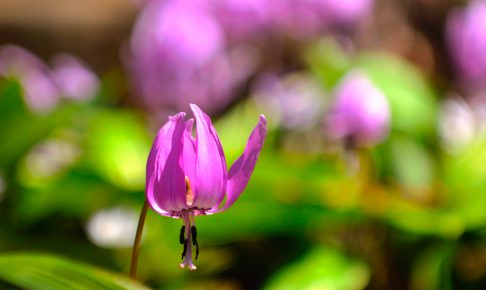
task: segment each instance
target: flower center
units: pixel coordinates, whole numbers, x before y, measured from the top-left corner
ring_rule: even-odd
[[[195,270],[196,266],[193,264],[192,257],[192,247],[195,246],[196,253],[195,254],[195,259],[197,260],[199,253],[199,246],[197,240],[197,231],[195,225],[194,214],[193,210],[183,210],[181,214],[184,224],[181,229],[180,234],[180,243],[183,247],[182,257],[183,261],[180,265],[181,269],[186,267],[190,270]]]
[[[194,193],[191,187],[190,181],[188,177],[186,175],[185,177],[186,195],[186,204],[188,207],[192,206],[194,199]]]

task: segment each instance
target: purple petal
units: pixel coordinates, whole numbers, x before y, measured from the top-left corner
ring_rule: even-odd
[[[194,125],[194,118],[190,118],[190,119],[186,121],[186,129],[192,137],[193,123]]]
[[[172,117],[169,117],[169,121],[160,129],[155,139],[147,161],[146,184],[146,193],[148,201],[153,210],[162,215],[170,215],[171,212],[178,211],[187,207],[186,202],[185,175],[181,166],[181,162],[183,151],[183,135],[185,131],[184,113],[180,113]]]
[[[220,204],[224,196],[226,190],[227,170],[224,153],[219,139],[210,119],[198,106],[191,104],[191,108],[196,120],[196,150],[197,154],[196,159],[195,173],[196,177],[193,187],[195,198],[193,206],[203,209],[208,209]]]
[[[227,210],[238,198],[246,186],[254,169],[265,139],[267,132],[265,116],[261,115],[258,124],[253,130],[249,138],[244,152],[235,162],[231,167],[228,174],[227,191],[227,199],[225,205],[219,211]]]
[[[184,135],[183,164],[183,170],[185,174],[188,179],[190,188],[192,194],[186,196],[186,203],[188,206],[192,206],[194,199],[194,187],[193,185],[196,179],[195,167],[196,163],[196,139],[192,136],[192,132],[194,121],[193,117],[185,122],[186,129]]]
[[[197,161],[196,154],[196,141],[194,137],[189,133],[191,132],[186,130],[184,133],[184,137],[183,159],[182,157],[183,170],[186,176],[189,180],[192,192],[194,192],[194,186],[196,178],[196,159]],[[189,207],[193,204],[193,200],[194,196],[186,196],[186,203]]]

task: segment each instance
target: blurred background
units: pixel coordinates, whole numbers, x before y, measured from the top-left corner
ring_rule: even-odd
[[[269,134],[248,188],[232,208],[221,214],[197,218],[200,253],[195,273],[179,269],[181,249],[178,239],[181,221],[148,213],[139,260],[138,280],[152,289],[252,289],[401,290],[486,289],[486,1],[446,0],[132,0],[0,0],[0,289],[75,289],[76,282],[88,289],[119,289],[109,283],[128,273],[133,240],[144,197],[145,165],[152,140],[169,115],[182,111],[189,112],[189,103],[195,103],[212,116],[230,165],[242,153],[248,135],[262,112],[268,118]],[[140,289],[141,285],[125,285],[121,288]]]

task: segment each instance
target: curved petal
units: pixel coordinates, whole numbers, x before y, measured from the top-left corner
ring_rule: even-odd
[[[196,162],[196,141],[194,137],[186,130],[184,133],[183,140],[184,144],[183,151],[183,156],[182,160],[183,170],[188,180],[189,185],[191,188],[190,192],[186,189],[186,204],[188,207],[192,206],[194,199],[194,187],[193,185],[196,179],[196,174],[195,170]]]
[[[196,159],[195,174],[196,178],[193,187],[195,195],[193,206],[202,209],[208,209],[220,204],[223,199],[226,190],[227,170],[224,153],[219,139],[210,119],[198,106],[191,104],[191,108],[196,120]]]
[[[149,203],[153,210],[162,215],[166,215],[170,216],[171,212],[177,211],[186,208],[185,185],[185,176],[181,165],[181,161],[183,152],[183,134],[185,131],[184,113],[180,113],[172,117],[169,117],[169,121],[160,129],[155,139],[147,161],[146,176],[146,195]]]
[[[194,118],[191,118],[187,120],[185,124],[186,124],[186,129],[189,133],[190,136],[192,136],[192,131],[194,122]]]
[[[253,130],[249,138],[244,152],[235,162],[231,167],[228,174],[227,191],[227,199],[225,205],[220,209],[217,212],[226,210],[228,208],[236,201],[246,186],[254,169],[265,139],[267,132],[266,121],[265,117],[261,114],[258,125]]]

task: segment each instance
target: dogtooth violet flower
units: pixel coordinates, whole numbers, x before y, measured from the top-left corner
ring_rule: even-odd
[[[337,87],[335,94],[335,102],[332,106],[328,116],[326,116],[325,125],[328,134],[331,139],[342,140],[348,145],[362,147],[373,146],[384,140],[388,136],[390,129],[391,109],[387,98],[368,78],[365,73],[358,70],[353,70],[346,75]]]
[[[196,124],[196,138],[192,134],[194,119],[184,120],[185,113],[181,112],[169,118],[168,122],[160,129],[155,139],[147,161],[146,190],[147,201],[152,209],[159,214],[164,216],[183,219],[183,224],[180,234],[180,242],[183,248],[181,268],[197,269],[192,260],[192,246],[196,251],[195,256],[196,260],[199,252],[195,222],[195,216],[212,214],[224,211],[234,204],[246,186],[253,171],[267,133],[265,116],[261,115],[258,123],[251,133],[243,153],[227,171],[225,156],[219,139],[209,117],[198,106],[191,104],[192,109]],[[226,195],[226,203],[222,204]]]

